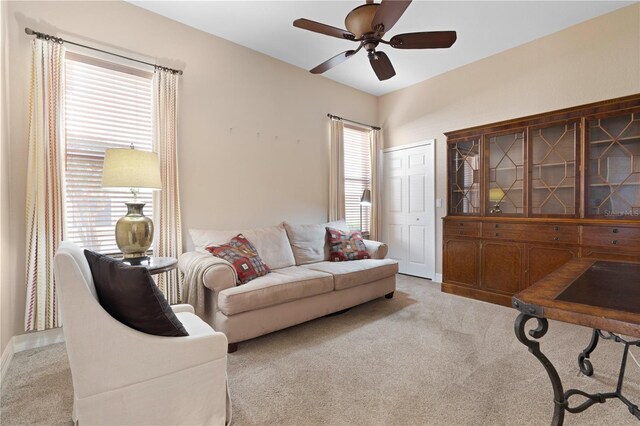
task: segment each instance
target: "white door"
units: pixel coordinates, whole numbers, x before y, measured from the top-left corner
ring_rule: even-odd
[[[383,179],[384,187],[382,228],[383,226],[383,239],[389,246],[389,257],[398,261],[400,273],[431,279],[435,278],[435,173],[434,169],[435,139],[406,147],[390,148],[383,153]]]

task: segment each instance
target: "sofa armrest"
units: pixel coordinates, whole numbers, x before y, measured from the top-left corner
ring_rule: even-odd
[[[370,240],[363,240],[368,253],[370,254],[371,258],[376,259],[384,259],[388,252],[388,246],[384,243],[376,241]]]
[[[207,253],[192,251],[181,255],[178,260],[178,266],[180,270],[185,276],[189,275],[201,278],[203,286],[215,292],[236,286],[237,276],[232,265],[223,259],[219,258]],[[194,273],[194,269],[198,269]]]
[[[174,313],[194,313],[194,307],[188,304],[177,304],[175,305],[171,305],[171,309],[172,309]]]

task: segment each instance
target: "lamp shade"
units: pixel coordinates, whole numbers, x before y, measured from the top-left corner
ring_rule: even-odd
[[[361,199],[360,204],[366,206],[370,206],[371,204],[371,193],[369,189],[365,189],[363,192]]]
[[[503,199],[505,194],[503,190],[499,188],[491,188],[489,192],[489,197],[490,201],[495,202],[499,202]]]
[[[156,153],[132,149],[122,148],[106,149],[104,159],[102,181],[102,187],[121,187],[132,188],[161,189],[161,185],[159,161]]]

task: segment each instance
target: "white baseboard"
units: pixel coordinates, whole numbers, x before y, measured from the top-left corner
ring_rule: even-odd
[[[64,341],[64,337],[62,328],[56,328],[38,332],[31,332],[26,334],[14,336],[10,339],[1,356],[0,361],[0,382],[2,382],[15,353],[27,350],[46,346],[52,344],[59,343]]]
[[[2,353],[0,360],[0,383],[2,383],[11,361],[13,359],[14,351],[13,336],[9,341],[7,345]]]
[[[442,283],[442,274],[440,273],[436,273],[435,275],[435,279],[433,281],[435,282]]]
[[[52,344],[59,343],[64,341],[64,337],[62,328],[56,328],[37,332],[32,332],[12,337],[14,350],[15,353],[45,346]]]

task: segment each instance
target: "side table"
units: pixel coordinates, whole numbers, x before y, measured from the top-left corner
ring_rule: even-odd
[[[149,272],[152,275],[170,271],[176,269],[178,262],[176,258],[170,257],[162,257],[150,256],[146,259],[142,260],[129,260],[123,259],[122,262],[130,266],[138,266],[146,268]]]

